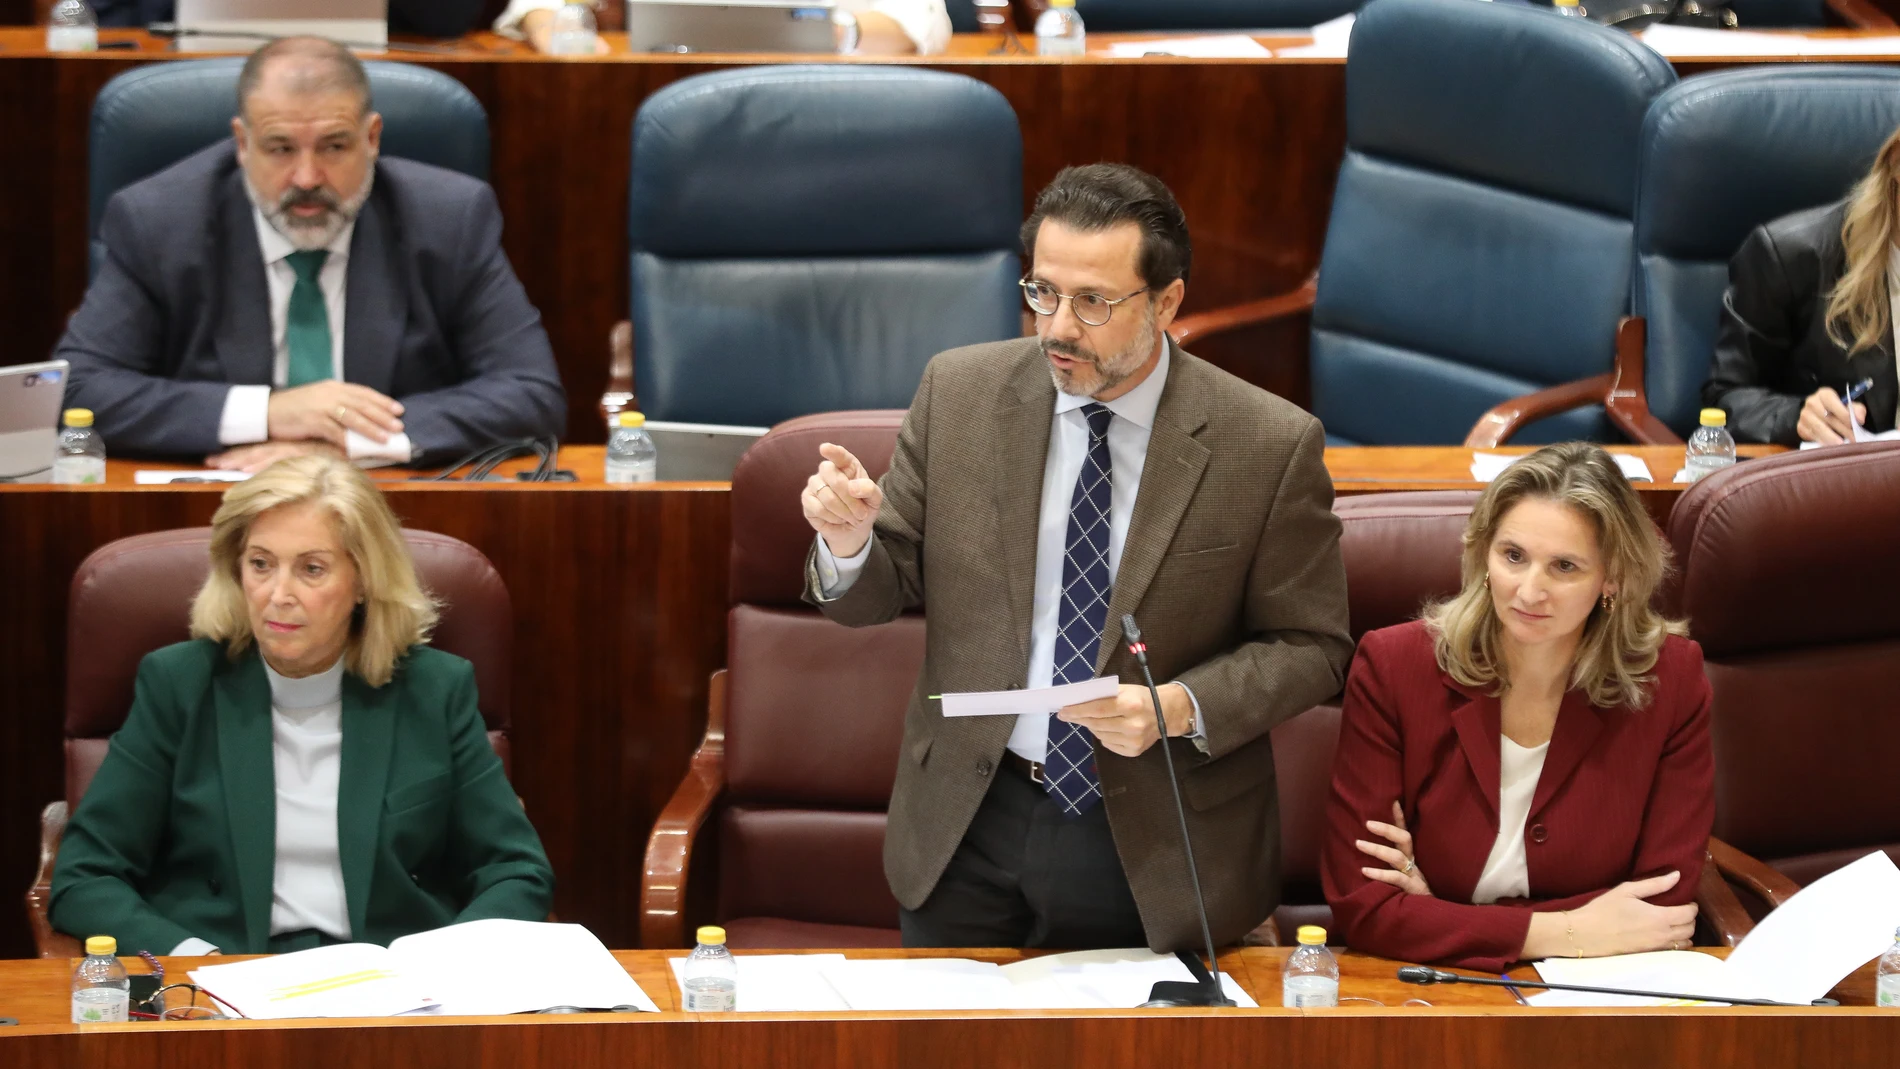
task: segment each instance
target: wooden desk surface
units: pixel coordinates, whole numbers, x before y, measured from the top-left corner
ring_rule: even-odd
[[[0,1057],[11,1065],[315,1066],[559,1066],[563,1069],[634,1066],[849,1066],[853,1069],[1076,1065],[1110,1067],[1196,1064],[1317,1066],[1600,1067],[1649,1063],[1682,1066],[1890,1065],[1900,1014],[1870,1008],[1871,973],[1862,969],[1835,993],[1857,1004],[1833,1009],[1789,1008],[1536,1009],[1517,1006],[1501,988],[1403,986],[1393,978],[1397,963],[1343,953],[1341,998],[1372,1000],[1316,1012],[1279,1009],[1278,970],[1287,950],[1254,948],[1226,953],[1222,964],[1261,1005],[1259,1010],[976,1011],[952,1012],[690,1015],[681,1013],[664,952],[621,952],[616,956],[662,1009],[660,1014],[264,1022],[226,1021],[80,1026],[67,1023],[70,961],[0,961],[0,1010],[21,1023],[0,1033]],[[942,954],[1006,962],[1022,956],[1014,951],[949,951]],[[204,959],[169,959],[168,974],[175,980]],[[851,956],[890,957],[906,952],[853,951]]]

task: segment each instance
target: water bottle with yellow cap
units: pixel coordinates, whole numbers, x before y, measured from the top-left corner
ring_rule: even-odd
[[[1326,945],[1327,929],[1316,925],[1304,925],[1297,930],[1298,947],[1283,966],[1283,1005],[1288,1008],[1323,1008],[1338,1006],[1339,970],[1337,961]]]
[[[85,941],[86,956],[74,971],[71,992],[71,1019],[73,1023],[103,1023],[124,1022],[129,1019],[129,978],[127,972],[116,956],[117,946],[115,938],[110,936],[92,936]]]
[[[1685,468],[1690,482],[1695,482],[1708,475],[1734,465],[1737,454],[1734,439],[1726,429],[1727,415],[1722,408],[1706,408],[1701,410],[1699,419],[1700,425],[1690,437],[1686,446]]]
[[[697,930],[698,944],[686,961],[682,973],[683,1010],[690,1013],[727,1012],[736,1009],[736,962],[726,945],[726,931],[718,926],[704,926]]]
[[[94,414],[90,409],[72,408],[64,411],[65,429],[61,432],[52,466],[52,482],[59,484],[98,484],[104,482],[106,453],[103,442],[94,427]]]

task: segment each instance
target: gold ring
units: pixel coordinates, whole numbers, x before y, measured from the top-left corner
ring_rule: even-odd
[[[343,422],[349,411],[345,405],[338,404],[334,412],[334,417],[339,423]]]
[[[1401,875],[1407,875],[1415,868],[1415,859],[1407,857],[1405,867],[1401,871]]]

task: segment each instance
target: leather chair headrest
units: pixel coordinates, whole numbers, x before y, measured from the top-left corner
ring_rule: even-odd
[[[965,76],[912,68],[809,65],[748,68],[683,78],[646,99],[633,126],[628,235],[633,249],[665,256],[736,257],[944,253],[1017,248],[1021,204],[1021,136],[1013,109],[998,90]]]
[[[1835,447],[1752,460],[1703,479],[1685,492],[1669,517],[1668,536],[1677,557],[1676,610],[1690,618],[1692,633],[1711,660],[1769,651],[1900,638],[1900,557],[1895,554],[1896,532],[1900,532],[1900,442]]]
[[[1881,143],[1900,123],[1900,70],[1878,67],[1806,66],[1727,70],[1689,79],[1659,95],[1645,118],[1642,133],[1636,240],[1639,253],[1726,263],[1754,227],[1795,211],[1837,200],[1868,170]]]
[[[93,107],[90,134],[90,234],[96,238],[108,199],[119,190],[231,135],[231,120],[236,111],[236,87],[243,57],[154,63],[118,74],[100,90]],[[366,61],[373,106],[384,118],[383,153],[446,168],[486,181],[490,173],[490,140],[486,112],[464,84],[441,72],[405,63]]]
[[[72,580],[69,598],[65,733],[68,738],[102,738],[116,732],[129,710],[139,661],[154,649],[187,639],[189,604],[208,573],[210,527],[159,531],[122,539],[98,548],[81,563]],[[441,617],[431,645],[474,663],[481,711],[490,730],[505,731],[510,725],[513,621],[509,593],[491,564],[475,547],[449,536],[421,531],[404,532],[423,587],[442,603]]]
[[[801,606],[805,558],[815,536],[799,503],[804,488],[822,460],[818,447],[827,442],[843,446],[861,461],[872,478],[881,478],[889,468],[898,432],[906,413],[900,409],[824,413],[792,419],[775,427],[744,453],[732,481],[731,520],[733,534],[729,595],[731,604],[788,607]]]
[[[1355,643],[1367,632],[1413,620],[1426,602],[1458,593],[1460,586],[1461,539],[1478,491],[1425,491],[1340,497],[1334,508],[1342,523],[1341,549],[1347,577],[1351,632]]]
[[[1347,141],[1353,150],[1491,184],[1505,186],[1628,218],[1635,189],[1636,138],[1650,101],[1677,78],[1668,61],[1631,35],[1581,20],[1556,18],[1530,6],[1450,0],[1375,0],[1362,8],[1353,27],[1347,65]]]

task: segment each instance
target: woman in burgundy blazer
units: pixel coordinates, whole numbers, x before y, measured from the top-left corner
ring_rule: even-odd
[[[1666,549],[1629,484],[1601,448],[1575,443],[1546,448],[1507,469],[1476,503],[1465,536],[1462,593],[1427,610],[1423,619],[1365,635],[1348,678],[1322,860],[1324,890],[1348,946],[1383,957],[1495,971],[1515,960],[1686,948],[1694,931],[1695,895],[1713,816],[1710,694],[1699,647],[1649,608],[1650,597],[1667,567]]]

